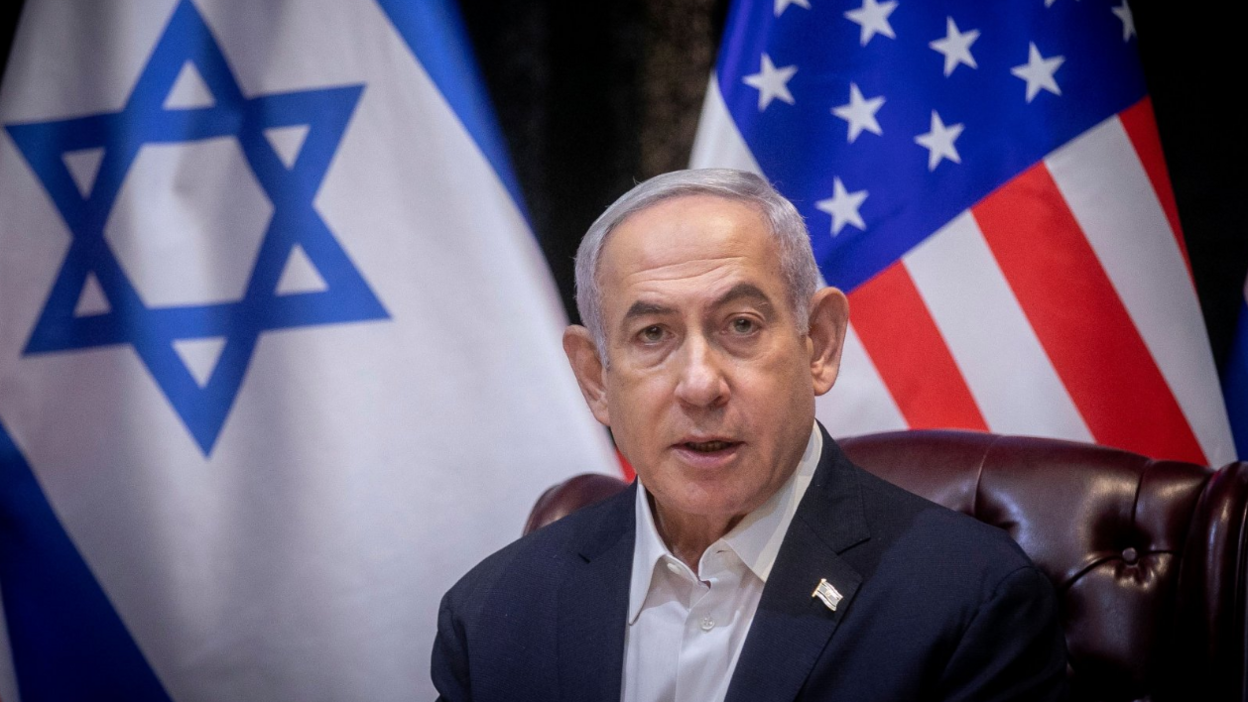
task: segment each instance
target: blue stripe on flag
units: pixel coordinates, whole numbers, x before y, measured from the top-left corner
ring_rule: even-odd
[[[379,4],[434,82],[489,161],[520,210],[526,212],[523,196],[513,172],[504,140],[496,122],[481,76],[470,49],[470,42],[459,11],[453,0],[378,0]]]
[[[1223,389],[1229,418],[1238,456],[1243,461],[1248,454],[1248,301],[1241,300],[1239,325],[1223,375]]]
[[[74,700],[145,702],[159,702],[171,700],[88,567],[59,522],[25,459],[0,423],[0,586],[17,683],[23,702]]]

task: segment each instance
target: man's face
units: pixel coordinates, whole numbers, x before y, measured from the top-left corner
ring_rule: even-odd
[[[689,517],[735,518],[758,507],[786,481],[796,467],[812,429],[816,389],[812,374],[812,341],[800,334],[780,269],[778,249],[763,217],[747,204],[710,196],[687,196],[665,201],[630,216],[608,236],[600,261],[599,276],[610,365],[602,371],[603,404],[594,408],[597,419],[610,426],[618,446],[636,470],[662,512],[671,510]]]

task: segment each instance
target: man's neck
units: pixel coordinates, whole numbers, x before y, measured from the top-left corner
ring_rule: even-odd
[[[665,510],[657,503],[651,495],[647,495],[659,535],[673,555],[686,564],[696,573],[701,556],[709,546],[722,537],[738,524],[745,515],[736,515],[729,517],[709,517],[682,515]]]

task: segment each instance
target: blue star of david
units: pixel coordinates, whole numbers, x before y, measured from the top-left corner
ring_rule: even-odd
[[[23,351],[28,355],[123,344],[131,344],[203,452],[210,455],[241,386],[260,334],[269,330],[388,318],[387,312],[313,207],[313,200],[364,87],[356,85],[248,97],[243,94],[211,32],[190,0],[181,0],[122,111],[46,122],[5,125],[6,129],[42,183],[70,230],[73,239],[50,293]],[[104,237],[105,226],[125,177],[143,145],[198,141],[233,136],[274,208],[241,301],[160,308],[144,304]],[[325,282],[324,290],[280,295],[277,290],[280,275],[295,246],[300,245]],[[202,388],[174,349],[176,341],[225,337],[219,359]],[[193,63],[214,99],[210,107],[168,110],[163,106],[184,64]],[[82,196],[63,159],[64,153],[102,147],[104,152],[90,194]],[[306,125],[308,129],[301,150],[288,168],[264,135],[266,129]],[[74,315],[89,274],[94,274],[109,304],[106,313]]]

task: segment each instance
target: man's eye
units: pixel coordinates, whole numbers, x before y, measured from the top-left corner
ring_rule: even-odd
[[[651,343],[660,341],[663,337],[663,330],[658,325],[652,325],[641,330],[639,337],[642,341]]]
[[[739,317],[732,320],[731,325],[732,331],[738,334],[748,334],[756,331],[757,326],[753,320],[743,317]]]

